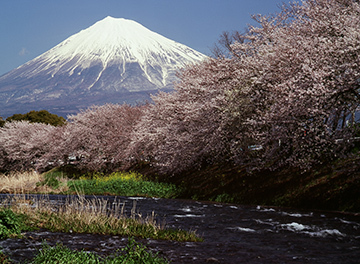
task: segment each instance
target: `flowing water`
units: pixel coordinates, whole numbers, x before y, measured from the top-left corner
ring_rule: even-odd
[[[136,201],[136,211],[144,216],[149,215],[154,211],[159,221],[164,222],[168,228],[178,228],[188,230],[194,230],[204,238],[204,242],[185,242],[163,241],[148,239],[138,240],[152,250],[165,257],[173,263],[336,263],[360,263],[360,214],[346,214],[331,212],[309,211],[298,211],[282,208],[255,206],[247,206],[183,200],[173,200],[153,198],[97,196],[108,200],[110,204],[119,200],[125,204],[126,211],[130,212]],[[59,242],[73,249],[83,249],[101,254],[113,253],[127,244],[127,238],[118,236],[53,233],[42,230],[35,232],[28,232],[25,239],[9,239],[0,241],[0,246],[14,261],[22,263],[33,256],[41,246],[43,239],[50,245],[54,245]],[[64,202],[67,197],[59,195],[51,195],[47,197],[55,204]]]

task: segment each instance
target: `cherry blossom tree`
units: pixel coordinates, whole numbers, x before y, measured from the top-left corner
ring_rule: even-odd
[[[52,150],[45,156],[49,160],[58,161],[59,164],[68,162],[69,157],[78,159],[76,164],[79,168],[91,171],[112,170],[121,166],[127,158],[124,154],[130,139],[133,128],[141,117],[143,109],[146,105],[134,107],[126,104],[122,105],[111,104],[107,104],[102,106],[93,106],[88,109],[77,114],[68,117],[68,124],[64,127],[59,127],[56,133],[52,133],[53,141],[57,142]]]
[[[132,140],[131,149],[132,157],[136,152],[139,159],[144,158],[151,160],[164,172],[176,173],[186,169],[198,169],[205,165],[230,159],[233,136],[232,126],[227,117],[228,95],[232,86],[237,86],[239,82],[234,76],[236,66],[231,59],[215,59],[209,58],[202,63],[188,66],[179,72],[180,81],[175,84],[175,91],[171,93],[160,93],[152,98],[155,103],[147,108],[141,120],[136,127]],[[243,105],[243,116],[252,109],[246,105],[248,101],[244,100],[238,103]],[[241,138],[244,145],[248,144],[245,132]]]
[[[238,97],[242,97],[245,89],[251,90],[251,103],[257,110],[257,114],[248,119],[244,125],[253,126],[254,140],[264,147],[261,158],[265,163],[274,162],[275,167],[288,164],[298,166],[309,166],[313,163],[325,158],[335,157],[340,149],[337,139],[349,137],[351,131],[345,126],[346,120],[351,115],[350,124],[354,122],[354,113],[359,104],[360,72],[360,7],[359,2],[350,0],[309,0],[283,7],[281,13],[273,17],[256,16],[261,27],[250,27],[248,33],[242,36],[242,41],[236,41],[232,44],[228,45],[239,67],[239,77],[249,82],[245,85],[233,90],[231,107],[236,108]]]
[[[146,105],[138,106],[108,104],[101,106],[94,106],[78,114],[68,117],[69,122],[65,125],[56,127],[40,123],[30,123],[26,121],[17,121],[7,122],[3,128],[0,128],[0,165],[3,170],[9,171],[16,170],[20,171],[32,169],[42,170],[49,167],[62,165],[68,163],[70,158],[77,158],[76,166],[91,171],[112,170],[121,167],[128,158],[125,154],[125,150],[129,143],[133,128],[139,120]]]
[[[37,168],[38,163],[41,163],[41,160],[44,154],[49,152],[51,148],[51,142],[49,139],[48,135],[52,133],[56,128],[53,126],[41,123],[30,123],[27,121],[15,121],[11,122],[7,122],[0,130],[0,167],[2,171],[23,171]]]
[[[218,50],[218,57],[189,67],[182,71],[174,93],[170,94],[161,93],[153,98],[155,104],[147,109],[140,123],[137,125],[131,146],[138,155],[154,159],[154,163],[167,172],[179,172],[188,168],[201,167],[202,163],[229,161],[239,164],[245,164],[253,168],[277,168],[288,165],[307,168],[318,162],[336,157],[347,147],[347,140],[338,140],[351,137],[354,114],[359,104],[360,72],[360,7],[358,1],[346,0],[309,0],[282,6],[281,12],[272,16],[254,16],[259,25],[249,27],[245,34],[235,33],[233,38],[224,34],[223,44],[227,49],[227,55]]]

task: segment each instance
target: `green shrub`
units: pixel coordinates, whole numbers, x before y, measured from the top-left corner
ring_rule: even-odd
[[[5,124],[5,122],[1,116],[0,117],[0,127],[3,127]],[[1,262],[0,261],[0,263],[1,263]]]
[[[66,120],[62,117],[55,114],[52,114],[45,110],[35,111],[34,110],[24,114],[15,114],[11,116],[6,119],[7,122],[24,120],[28,121],[32,123],[42,123],[49,124],[55,126],[62,126],[66,124]]]
[[[234,197],[232,195],[225,193],[218,195],[215,197],[214,201],[224,203],[234,203]]]
[[[20,235],[23,225],[19,216],[15,214],[12,210],[8,209],[4,209],[0,211],[0,239],[5,239],[13,236]]]
[[[64,176],[63,172],[56,170],[51,170],[43,174],[44,178],[44,180],[38,183],[38,185],[43,186],[48,186],[54,189],[58,189],[60,185],[60,183],[59,179],[64,177]]]

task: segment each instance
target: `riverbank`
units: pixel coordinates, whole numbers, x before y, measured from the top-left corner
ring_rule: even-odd
[[[206,200],[247,205],[257,205],[276,206],[310,210],[324,210],[359,213],[360,211],[360,157],[357,155],[346,159],[340,159],[330,163],[317,166],[308,171],[302,171],[292,168],[287,168],[276,171],[265,170],[251,173],[247,172],[245,167],[238,166],[238,167],[227,164],[218,164],[207,167],[201,170],[191,171],[176,175],[170,178],[165,175],[157,175],[153,168],[144,165],[133,168],[150,178],[156,178],[176,184],[182,187],[184,191],[180,198],[190,198],[196,200]]]
[[[51,193],[70,194],[81,193],[89,195],[106,195],[139,196],[166,198],[178,198],[249,205],[277,206],[310,210],[321,210],[360,213],[360,196],[357,192],[360,188],[360,156],[355,155],[349,158],[339,160],[313,168],[306,172],[291,168],[274,171],[266,170],[250,173],[244,167],[227,164],[218,164],[209,166],[200,170],[184,172],[179,175],[160,175],[155,168],[144,163],[131,167],[128,172],[116,172],[108,175],[100,174],[91,174],[75,170],[70,166],[55,169],[40,175],[34,172],[18,174],[0,175],[0,193]]]

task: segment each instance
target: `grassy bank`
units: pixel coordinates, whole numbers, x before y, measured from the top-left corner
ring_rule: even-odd
[[[203,240],[194,233],[182,230],[167,229],[164,225],[157,224],[154,213],[145,217],[140,214],[136,213],[136,207],[131,211],[131,215],[125,215],[124,210],[124,205],[119,201],[114,203],[110,206],[106,200],[94,198],[90,200],[81,196],[69,198],[64,204],[54,206],[49,199],[28,200],[22,195],[18,195],[2,202],[2,208],[0,208],[0,238],[12,237],[18,234],[27,228],[44,228],[52,232],[81,233],[103,234],[111,235],[132,236],[142,238],[149,238],[166,240],[187,241],[200,241]],[[3,226],[4,222],[8,223]]]
[[[78,190],[85,194],[92,194],[96,195],[105,194],[113,195],[132,196],[145,196],[150,197],[173,198],[177,197],[180,192],[179,188],[172,184],[162,183],[145,180],[142,175],[133,172],[127,173],[116,172],[109,175],[96,174],[90,179],[81,179],[69,182],[68,186],[70,191],[76,192]]]
[[[73,174],[61,168],[57,168],[43,174],[42,173],[43,180],[38,182],[37,187],[34,191],[43,192],[48,193],[48,192],[68,194],[75,194],[79,193],[87,195],[106,195],[129,196],[140,196],[166,198],[177,198],[182,191],[177,185],[167,183],[147,180],[143,175],[133,172],[114,172],[110,174],[96,173]]]

